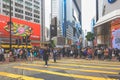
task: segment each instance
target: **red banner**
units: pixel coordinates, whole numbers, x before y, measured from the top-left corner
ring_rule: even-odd
[[[40,29],[40,24],[34,23],[29,21],[21,20],[16,18],[12,18],[12,23],[11,28],[12,32],[11,30],[12,37],[15,37],[20,36],[18,37],[23,36],[30,36],[30,39],[33,40],[40,40],[40,35],[41,37],[40,31],[41,27]],[[10,29],[9,28],[8,21],[9,23],[9,17],[8,16],[0,15],[0,37],[9,37],[10,33],[9,32]]]

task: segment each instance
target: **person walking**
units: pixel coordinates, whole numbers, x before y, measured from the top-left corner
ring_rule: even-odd
[[[102,58],[102,48],[99,48],[97,51],[98,59],[101,60]]]
[[[44,49],[43,59],[45,62],[45,67],[49,66],[48,65],[49,53],[49,49],[47,48]]]
[[[108,59],[109,51],[108,47],[107,49],[106,47],[104,50],[104,60],[107,59]]]
[[[53,52],[53,56],[54,62],[56,62],[57,56],[57,49],[54,49]]]
[[[4,53],[4,49],[0,46],[0,61],[5,61]]]

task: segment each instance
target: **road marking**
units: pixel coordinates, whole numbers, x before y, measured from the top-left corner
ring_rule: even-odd
[[[0,72],[0,76],[3,76],[12,78],[16,78],[18,80],[45,80],[40,78],[29,77],[24,75],[14,74],[6,72]]]
[[[101,69],[100,68],[104,69],[108,69],[112,70],[110,69],[116,70],[120,70],[120,68],[115,68],[109,67],[97,66],[93,66],[85,65],[73,64],[67,64],[63,63],[65,64],[61,63],[56,63],[55,65],[68,66],[73,66],[80,67],[93,68],[97,68]],[[49,64],[53,64],[55,63],[51,63]]]
[[[112,67],[117,66],[115,67],[120,67],[120,65],[114,65],[116,64],[111,65],[111,63],[107,64],[98,63],[100,64],[94,63],[90,63],[89,61],[89,63],[77,62],[70,62],[68,63],[76,64],[81,64],[85,65],[83,64],[94,65],[103,66],[107,66],[108,68],[108,66]],[[64,62],[66,61],[64,61],[58,61],[58,63],[61,62],[59,63]],[[67,63],[69,62],[65,62]]]
[[[51,63],[49,64],[53,64],[61,66],[72,66],[79,67],[92,68],[97,68],[102,69],[106,69],[110,70],[108,69],[113,70],[120,70],[120,68],[107,67],[103,66],[94,66],[96,65],[92,66],[86,65],[75,64],[71,64],[59,63],[54,64],[56,63]],[[39,63],[44,63],[42,62],[36,62]]]
[[[120,65],[120,62],[115,61],[117,62],[110,61],[106,61],[96,60],[92,60],[80,59],[61,59],[61,61],[66,62],[80,62],[85,63],[83,62],[90,63],[97,63],[102,64],[100,63],[105,64],[109,63],[107,64],[113,64]],[[58,62],[60,61],[59,59]],[[52,59],[52,61],[53,61],[53,60]]]
[[[107,71],[95,70],[88,70],[80,69],[68,68],[60,67],[52,66],[47,67],[49,68],[53,68],[66,70],[72,70],[76,71],[89,72],[93,72],[91,73],[95,72],[93,73],[99,73],[112,74],[120,74],[117,72],[111,72]],[[41,66],[43,65],[33,64],[23,64],[25,63],[21,64],[21,65],[32,66]]]
[[[107,61],[94,60],[84,60],[78,59],[80,60],[69,60],[67,61],[73,62],[80,62],[85,63],[83,62],[90,63],[97,63],[102,64],[100,63],[105,64],[109,64],[116,65],[120,65],[120,62],[115,61],[117,62]],[[68,60],[64,60],[66,61]]]
[[[37,69],[25,67],[15,66],[12,68],[22,69],[27,70],[40,72],[50,74],[62,76],[68,77],[79,78],[85,79],[96,80],[117,80],[112,78],[111,79],[109,78],[95,77],[91,76],[87,76],[74,74],[70,74],[57,72],[50,71]]]
[[[102,61],[98,61],[94,60],[96,61],[92,60],[87,61],[89,60],[84,60],[78,59],[80,60],[73,59],[75,60],[71,59],[73,60],[69,59],[65,60],[66,59],[62,59],[57,61],[59,63],[63,62],[67,63],[71,63],[84,64],[92,64],[104,66],[111,66],[111,67],[114,66],[118,66],[119,68],[120,64],[119,62],[110,62]],[[52,61],[50,58],[49,63],[53,63],[53,59]],[[34,61],[34,63],[38,62],[39,61]],[[112,64],[113,65],[111,65],[111,64]]]

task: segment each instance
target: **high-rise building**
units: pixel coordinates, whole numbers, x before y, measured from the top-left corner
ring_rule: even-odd
[[[12,46],[16,47],[15,45],[17,40],[20,44],[18,45],[25,45],[27,42],[29,46],[30,45],[35,46],[40,46],[41,30],[40,24],[41,22],[41,1],[39,0],[4,0],[0,0],[0,26],[1,24],[0,29],[0,44],[5,47],[6,46],[10,47],[9,46],[10,41],[12,44]],[[8,24],[10,21],[10,16],[12,17],[11,32],[12,37],[11,35],[12,40],[10,40],[10,31],[9,24]],[[25,38],[23,37],[27,37],[26,43],[25,43],[23,39]],[[10,1],[11,1],[11,9],[10,6]],[[10,14],[11,11],[11,16]]]
[[[40,23],[41,21],[40,22],[41,18],[40,20],[41,16],[40,17],[41,10],[40,12],[41,8],[41,5],[40,7],[41,3],[40,0],[11,0],[11,4],[12,2],[11,6],[13,6],[11,8],[12,12],[11,10],[12,14],[12,17],[18,18],[23,20],[32,21],[30,22]],[[9,4],[10,0],[0,0],[0,14],[9,16]]]
[[[58,25],[56,27],[60,29],[56,32],[58,33],[57,36],[63,36],[61,37],[66,38],[66,43],[64,44],[69,44],[67,43],[71,42],[70,45],[75,44],[77,43],[75,42],[79,42],[79,38],[82,31],[80,30],[82,30],[81,27],[81,0],[52,0],[51,3],[51,24],[54,24],[55,21],[54,20],[55,16],[57,19],[57,23],[54,25]]]
[[[72,40],[72,44],[77,44],[75,43],[79,42],[79,38],[82,31],[80,30],[82,30],[81,27],[81,0],[62,0],[62,15],[61,16],[62,20],[61,18],[62,28],[63,36],[67,38],[68,39]]]

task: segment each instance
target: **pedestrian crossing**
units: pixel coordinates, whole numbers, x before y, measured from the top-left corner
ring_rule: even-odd
[[[98,73],[111,74],[120,74],[117,72],[112,72],[108,71],[96,70],[91,70],[81,69],[69,68],[62,67],[54,66],[49,66],[49,68],[57,69],[68,70],[76,71],[87,72],[94,73]],[[21,65],[32,66],[41,66],[39,67],[43,66],[41,65],[36,64],[38,65],[35,64],[23,64]]]
[[[41,79],[39,78],[40,79],[37,78],[25,76],[24,75],[14,74],[6,72],[0,72],[0,76],[11,77],[9,78],[14,78],[18,80],[43,80],[45,79]]]
[[[74,74],[68,74],[64,73],[56,72],[45,70],[36,69],[32,68],[24,67],[15,66],[14,68],[27,70],[32,71],[43,72],[44,73],[56,75],[68,77],[79,78],[87,79],[94,80],[98,80],[96,79],[101,80],[106,80],[105,78],[95,77],[90,76],[86,76]],[[113,80],[115,79],[106,79],[108,80]]]
[[[50,59],[49,64],[47,68],[43,67],[44,66],[44,62],[42,61],[25,62],[23,64],[23,62],[18,65],[15,65],[11,66],[12,69],[23,70],[30,72],[34,72],[38,73],[51,75],[53,76],[57,76],[73,78],[76,80],[119,80],[120,74],[119,76],[120,68],[120,63],[118,62],[109,62],[105,61],[91,60],[92,61],[87,60],[75,59],[77,60],[73,59],[61,59],[63,60],[59,60],[57,63],[53,63]],[[13,78],[13,80],[15,79],[20,80],[47,80],[45,79],[43,79],[45,78],[40,76],[40,78],[33,76],[17,74],[10,72],[12,73],[5,71],[1,71],[0,74],[0,78],[1,76],[4,77],[8,77]],[[66,72],[67,73],[61,72],[59,72],[59,70],[62,70]],[[119,77],[115,78],[117,77],[110,77],[108,76],[113,76],[111,75],[115,76],[115,75]],[[57,78],[53,80],[58,80]],[[103,75],[105,76],[101,76],[101,74]],[[55,68],[56,70],[56,71],[54,70]],[[47,79],[48,80],[49,80],[49,78]]]

